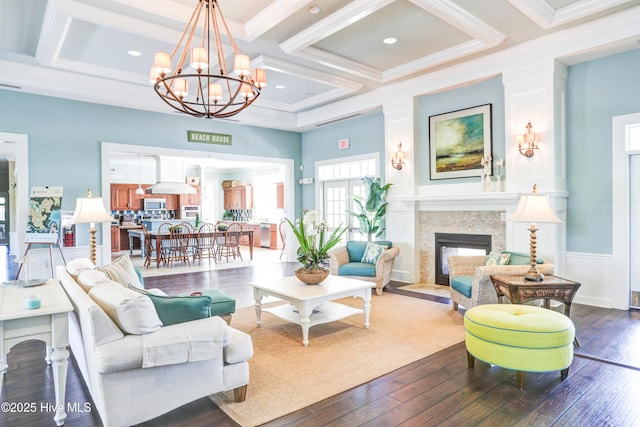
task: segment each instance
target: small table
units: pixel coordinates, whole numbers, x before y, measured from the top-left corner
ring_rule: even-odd
[[[21,342],[34,339],[44,341],[47,345],[46,359],[47,363],[52,365],[55,389],[56,409],[54,420],[58,426],[63,425],[67,415],[65,411],[65,400],[66,382],[69,352],[66,348],[68,344],[68,312],[72,311],[73,307],[59,282],[53,279],[47,281],[43,285],[31,287],[23,287],[12,284],[0,285],[0,389],[8,367],[7,360],[7,353],[15,345]],[[41,308],[26,310],[24,300],[25,296],[35,294],[41,298]]]
[[[308,332],[311,326],[338,320],[357,314],[364,314],[364,328],[370,327],[369,319],[371,304],[371,282],[330,275],[323,282],[317,285],[306,285],[294,276],[272,279],[267,282],[253,283],[257,325],[262,325],[261,316],[262,311],[267,311],[280,318],[298,324],[302,327],[303,337],[302,343],[305,347],[309,345]],[[362,309],[358,309],[330,301],[349,296],[362,298],[363,302]],[[263,310],[261,299],[266,296],[273,296],[284,300],[290,303]]]
[[[496,291],[499,303],[502,303],[502,297],[506,297],[512,304],[522,304],[532,300],[543,299],[543,306],[549,310],[551,300],[559,301],[564,304],[564,314],[570,318],[571,304],[576,292],[580,288],[581,283],[550,275],[544,276],[544,281],[540,282],[525,281],[523,275],[492,275],[491,279]],[[576,334],[575,343],[576,347],[580,347]]]

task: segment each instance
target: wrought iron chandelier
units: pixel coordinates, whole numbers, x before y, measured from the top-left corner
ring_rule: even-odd
[[[266,85],[266,70],[258,68],[250,71],[250,57],[240,53],[224,18],[217,0],[198,0],[197,5],[184,31],[172,53],[156,52],[150,78],[156,92],[166,103],[176,110],[196,117],[215,118],[224,118],[234,116],[252,104],[259,96],[262,88]],[[226,33],[235,54],[233,74],[228,74],[221,36],[221,28]],[[190,70],[185,70],[185,63],[190,53],[190,61]],[[171,62],[177,57],[178,63],[173,72]],[[197,28],[202,28],[202,38],[196,34]]]

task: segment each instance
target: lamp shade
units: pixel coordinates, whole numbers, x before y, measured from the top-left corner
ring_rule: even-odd
[[[113,219],[112,215],[107,212],[101,197],[80,197],[82,198],[77,198],[76,207],[73,215],[71,221],[72,224],[88,223],[111,222]]]
[[[509,219],[516,222],[543,223],[562,223],[562,221],[553,211],[550,206],[547,195],[531,194],[521,196],[519,203],[513,215]]]

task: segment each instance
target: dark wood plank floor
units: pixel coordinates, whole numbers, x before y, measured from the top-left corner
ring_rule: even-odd
[[[640,312],[613,310],[574,304],[573,317],[582,346],[576,352],[567,380],[561,382],[559,372],[528,373],[526,390],[520,391],[515,385],[514,372],[477,362],[474,370],[468,370],[464,343],[458,344],[362,385],[266,424],[270,426],[596,426],[640,426],[640,407],[637,403],[640,390]],[[16,345],[9,354],[9,367],[2,389],[1,401],[12,403],[35,403],[39,406],[54,401],[52,373],[44,361],[44,343],[32,341]],[[218,288],[246,302],[251,300],[249,282],[255,278],[273,277],[290,274],[297,265],[293,263],[238,269],[186,274],[145,279],[146,287],[159,287],[170,293],[207,288]],[[142,425],[149,426],[237,426],[207,398],[202,398]],[[0,412],[0,426],[28,426],[53,425],[53,412],[39,410],[27,413]],[[73,360],[68,373],[67,401],[81,406],[92,402]],[[67,426],[101,426],[95,411],[68,413]],[[411,293],[409,295],[429,299],[437,298]],[[403,293],[392,286],[387,292]],[[446,297],[438,302],[448,303]]]

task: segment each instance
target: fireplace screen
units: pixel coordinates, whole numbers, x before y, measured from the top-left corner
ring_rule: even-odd
[[[435,280],[436,284],[449,285],[449,275],[447,257],[454,255],[466,256],[479,255],[485,255],[491,252],[491,235],[460,234],[442,233],[435,233]]]

